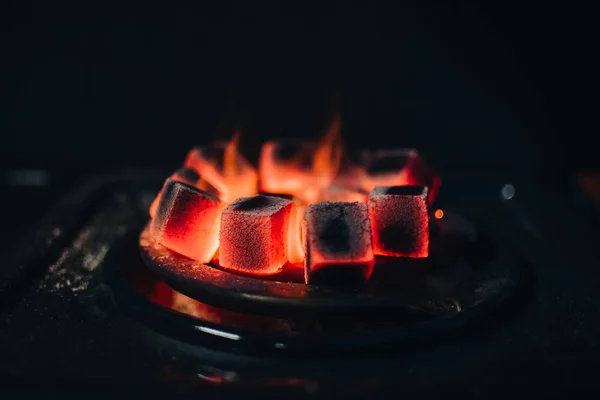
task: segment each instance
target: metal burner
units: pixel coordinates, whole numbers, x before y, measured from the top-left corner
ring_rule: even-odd
[[[365,286],[351,288],[260,279],[227,272],[210,265],[201,264],[173,252],[155,243],[146,226],[138,240],[145,266],[132,267],[137,275],[154,275],[176,293],[183,294],[198,305],[210,308],[210,312],[199,315],[172,307],[161,306],[146,297],[145,304],[161,310],[161,318],[177,320],[191,336],[202,340],[206,336],[223,335],[230,338],[244,338],[250,349],[275,349],[279,351],[334,351],[369,345],[379,345],[426,339],[441,333],[458,329],[475,322],[478,318],[513,302],[531,280],[526,263],[507,248],[487,240],[480,234],[474,239],[465,220],[446,210],[446,220],[433,220],[432,253],[428,259],[379,259],[372,277]],[[147,315],[144,320],[158,327],[174,323],[151,321],[154,317]],[[318,325],[320,329],[306,328],[308,319]],[[287,328],[270,330],[269,326],[281,326],[281,320]],[[265,323],[265,318],[277,319],[277,324]],[[220,318],[210,318],[217,313]]]
[[[519,387],[536,396],[548,397],[572,387],[586,387],[594,378],[598,357],[592,342],[598,329],[593,275],[595,258],[590,257],[593,237],[556,196],[534,196],[525,185],[510,203],[498,199],[502,185],[473,185],[471,178],[446,187],[456,190],[461,200],[447,196],[438,200],[432,221],[432,258],[439,257],[440,273],[433,268],[411,281],[408,267],[405,282],[392,282],[408,297],[422,293],[423,279],[433,285],[454,273],[454,298],[439,297],[449,312],[435,315],[398,312],[337,315],[333,314],[273,316],[239,312],[189,298],[165,283],[166,279],[152,272],[140,256],[139,238],[148,218],[147,210],[165,174],[119,174],[89,180],[87,185],[64,197],[50,215],[19,248],[21,257],[3,262],[0,284],[0,349],[5,387],[20,388],[35,382],[38,388],[64,383],[85,382],[85,388],[118,387],[127,390],[173,393],[181,389],[206,394],[207,384],[223,385],[248,396],[250,384],[280,398],[283,385],[302,392],[314,387],[319,397],[339,397],[340,393],[354,394],[376,384],[377,393],[396,393],[400,388],[430,399],[477,385],[485,397],[504,398]],[[524,221],[531,222],[541,236],[529,239],[519,225]],[[478,224],[477,233],[453,216],[452,210]],[[524,258],[504,247],[512,238],[526,253]],[[536,210],[535,220],[525,220],[524,210]],[[371,278],[374,282],[384,270],[379,264]],[[533,286],[528,262],[538,278]],[[462,311],[452,310],[452,301],[458,300]],[[551,213],[561,224],[546,220]],[[512,280],[513,285],[502,285],[503,278]],[[454,249],[453,257],[440,248]],[[563,362],[577,357],[577,363]],[[548,356],[558,361],[548,364]]]

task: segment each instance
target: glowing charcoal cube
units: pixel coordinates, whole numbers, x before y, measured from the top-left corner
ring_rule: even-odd
[[[239,197],[250,196],[257,194],[258,175],[254,168],[235,147],[235,143],[217,142],[211,146],[194,147],[189,151],[184,162],[184,166],[194,170],[202,176],[203,180],[213,186],[219,193],[221,199],[226,202],[232,201]]]
[[[373,247],[376,255],[416,258],[424,258],[429,256],[429,221],[427,195],[428,189],[422,186],[394,186],[392,187],[377,187],[370,193],[368,206],[373,236]]]
[[[320,202],[308,206],[305,212],[302,226],[303,238],[305,249],[305,277],[306,283],[320,283],[337,284],[363,282],[370,277],[374,264],[370,222],[368,214],[368,208],[366,204],[357,202]]]
[[[217,198],[190,185],[172,180],[169,180],[165,186],[155,216],[152,221],[151,230],[153,235],[158,243],[180,254],[203,263],[209,262],[218,248],[218,238],[220,215],[223,206]]]
[[[400,186],[415,185],[428,187],[428,196],[429,204],[432,204],[436,197],[441,183],[441,179],[436,173],[414,149],[384,149],[365,153],[366,176],[363,180],[363,188],[368,191],[372,190],[377,186]]]
[[[292,195],[286,194],[259,192],[260,195],[276,197],[294,201],[294,203],[290,215],[289,229],[287,249],[288,255],[288,262],[296,264],[304,262],[304,252],[301,240],[301,221],[306,203]]]
[[[277,197],[259,195],[253,197],[239,198],[224,209],[221,216],[220,247],[219,251],[220,265],[224,268],[256,275],[268,275],[277,272],[288,260],[288,238],[290,221],[294,205],[292,201]]]
[[[149,211],[150,216],[154,217],[161,197],[165,186],[169,180],[172,180],[188,184],[194,186],[199,182],[200,176],[193,169],[187,168],[181,168],[174,173],[164,182],[163,186],[151,204]]]
[[[262,147],[259,162],[259,171],[260,187],[262,191],[267,192],[287,194],[296,194],[306,189],[310,183],[312,178],[312,155],[314,148],[314,144],[310,142],[290,140],[278,142],[266,142]]]
[[[305,254],[302,243],[301,231],[301,227],[304,211],[307,205],[306,203],[299,199],[294,199],[292,209],[290,215],[290,219],[288,237],[288,245],[287,249],[288,255],[288,261],[291,263],[303,263]]]

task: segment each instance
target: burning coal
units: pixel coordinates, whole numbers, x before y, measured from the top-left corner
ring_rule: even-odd
[[[182,168],[167,179],[150,208],[152,234],[158,243],[173,251],[197,261],[232,271],[253,276],[273,275],[285,265],[304,269],[306,283],[330,279],[343,280],[351,276],[368,280],[377,256],[423,258],[429,255],[429,207],[435,199],[441,180],[414,150],[394,149],[361,152],[351,161],[344,157],[340,134],[340,120],[337,114],[320,140],[315,142],[298,140],[264,142],[256,170],[239,151],[237,134],[228,142],[220,142],[190,150]]]

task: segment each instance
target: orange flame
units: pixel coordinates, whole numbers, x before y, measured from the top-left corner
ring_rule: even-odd
[[[342,157],[341,128],[341,115],[336,111],[325,134],[318,143],[314,155],[312,166],[313,174],[317,175],[322,182],[329,184],[337,174],[340,166]]]
[[[335,112],[325,133],[315,146],[313,152],[311,170],[304,176],[296,173],[295,178],[303,177],[302,183],[293,194],[293,200],[295,204],[295,209],[290,218],[288,237],[288,257],[290,263],[301,263],[305,257],[302,240],[301,225],[305,209],[307,205],[321,200],[324,193],[328,193],[326,188],[330,186],[337,175],[340,168],[342,157],[341,132],[341,119],[340,112]],[[292,158],[291,165],[300,164],[305,155],[305,149]],[[298,172],[302,167],[298,166]]]
[[[336,112],[333,117],[326,133],[319,142],[315,151],[312,167],[313,175],[317,176],[317,186],[321,189],[331,184],[338,173],[341,164],[342,156],[341,125],[341,117],[339,112]]]
[[[236,132],[225,147],[223,158],[223,164],[221,174],[226,184],[227,189],[223,194],[222,200],[228,204],[238,198],[252,196],[257,194],[257,185],[258,177],[255,170],[245,159],[238,149],[239,137],[239,132]]]
[[[217,163],[214,154],[206,154],[206,150],[196,147],[189,151],[184,162],[184,166],[195,170],[200,175],[200,179],[195,185],[200,189],[206,191],[212,186],[222,195],[224,193],[228,190],[227,185],[217,168]]]
[[[204,177],[205,176],[201,176],[199,180],[196,185],[197,188],[206,192],[209,192],[212,186]],[[223,187],[222,190],[224,189]]]
[[[291,263],[301,263],[305,257],[301,236],[301,222],[304,212],[305,204],[296,199],[293,206],[289,221],[287,242],[288,260]]]
[[[314,149],[314,144],[307,141],[292,141],[291,147],[296,147],[295,152],[292,156],[286,159],[279,159],[278,152],[281,148],[281,142],[270,141],[263,144],[259,160],[259,170],[261,191],[265,192],[295,195],[305,189],[308,182],[312,182],[312,176],[310,168],[306,168],[305,161],[310,165],[311,155]]]
[[[424,184],[430,188],[430,205],[440,184],[439,177],[424,164],[414,149],[387,149],[344,155],[341,135],[342,121],[340,111],[337,107],[321,137],[316,141],[272,141],[264,144],[259,158],[258,173],[240,152],[240,133],[236,132],[228,142],[220,142],[208,147],[196,147],[188,153],[184,166],[195,170],[201,176],[195,186],[204,191],[218,196],[224,207],[239,198],[255,196],[258,192],[259,175],[261,192],[290,195],[294,203],[289,220],[286,240],[287,258],[294,268],[305,259],[304,246],[301,227],[306,207],[316,202],[333,201],[368,203],[369,192],[376,186],[396,186]],[[217,250],[211,261],[216,264],[227,255]],[[433,216],[440,218],[444,215],[439,209]],[[152,217],[156,211],[156,204],[150,210]],[[393,160],[395,164],[389,166],[388,160]]]
[[[228,181],[235,178],[237,174],[238,168],[238,154],[239,132],[235,132],[231,139],[227,144],[225,148],[223,159],[223,175],[226,181]]]
[[[341,117],[338,111],[333,116],[329,125],[325,133],[315,146],[312,158],[311,172],[308,176],[310,177],[298,193],[294,193],[295,196],[309,203],[313,203],[318,201],[320,192],[332,183],[337,175],[340,168],[342,157],[341,124]]]
[[[254,196],[257,192],[257,175],[256,171],[248,162],[238,150],[239,136],[239,132],[236,132],[228,143],[220,143],[213,146],[212,152],[206,149],[198,148],[194,148],[188,155],[185,162],[185,166],[195,169],[201,177],[199,181],[196,185],[199,189],[207,191],[213,187],[219,192],[218,195],[221,201],[228,203],[240,197]]]

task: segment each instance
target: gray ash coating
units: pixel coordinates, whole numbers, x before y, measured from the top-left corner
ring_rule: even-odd
[[[316,235],[323,246],[330,253],[348,253],[350,249],[350,231],[347,219],[346,210],[340,206],[331,206],[337,208],[339,216],[328,221],[317,229]]]
[[[178,215],[170,216],[173,207],[177,207],[179,209],[184,209],[199,195],[217,202],[221,201],[215,196],[188,184],[168,178],[165,184],[153,223],[153,224],[157,230],[164,225],[169,217],[177,219]],[[182,216],[186,216],[184,212]]]
[[[428,190],[425,186],[378,186],[371,193],[369,199],[369,210],[372,220],[372,228],[377,234],[377,243],[380,248],[395,255],[408,255],[421,251],[428,242],[429,231],[427,198]]]
[[[374,195],[392,195],[415,196],[422,196],[427,197],[428,192],[428,188],[424,186],[416,185],[409,185],[407,186],[378,186],[374,188],[371,194]]]
[[[227,207],[226,211],[231,212],[249,212],[270,215],[277,211],[290,202],[290,200],[283,198],[273,196],[257,195],[258,196],[239,198],[236,200]]]
[[[367,206],[357,202],[353,203],[343,202],[321,202],[309,206],[305,215],[305,220],[310,226],[312,237],[316,238],[320,253],[328,254],[333,256],[337,255],[348,257],[360,246],[360,242],[362,238],[363,219],[361,215],[361,207]]]
[[[202,195],[215,201],[220,202],[219,198],[196,187],[186,183],[173,180],[169,178],[166,183],[164,191],[165,197],[170,197],[178,191],[185,191],[194,193]]]
[[[155,216],[152,220],[153,229],[155,233],[160,232],[169,223],[174,223],[182,226],[186,224],[186,220],[189,216],[189,210],[194,208],[201,199],[210,200],[220,204],[220,200],[215,196],[188,184],[168,178],[164,186]]]
[[[156,217],[156,221],[163,220],[170,210],[172,203],[172,199],[174,199],[178,190],[177,182],[171,179],[167,179],[166,183],[165,183],[162,196],[158,206]]]
[[[402,253],[409,253],[413,251],[420,241],[418,236],[423,233],[413,224],[392,224],[394,225],[387,226],[381,231],[379,239],[380,240],[380,244],[383,248],[401,252]],[[407,219],[414,219],[416,216],[405,214]]]

